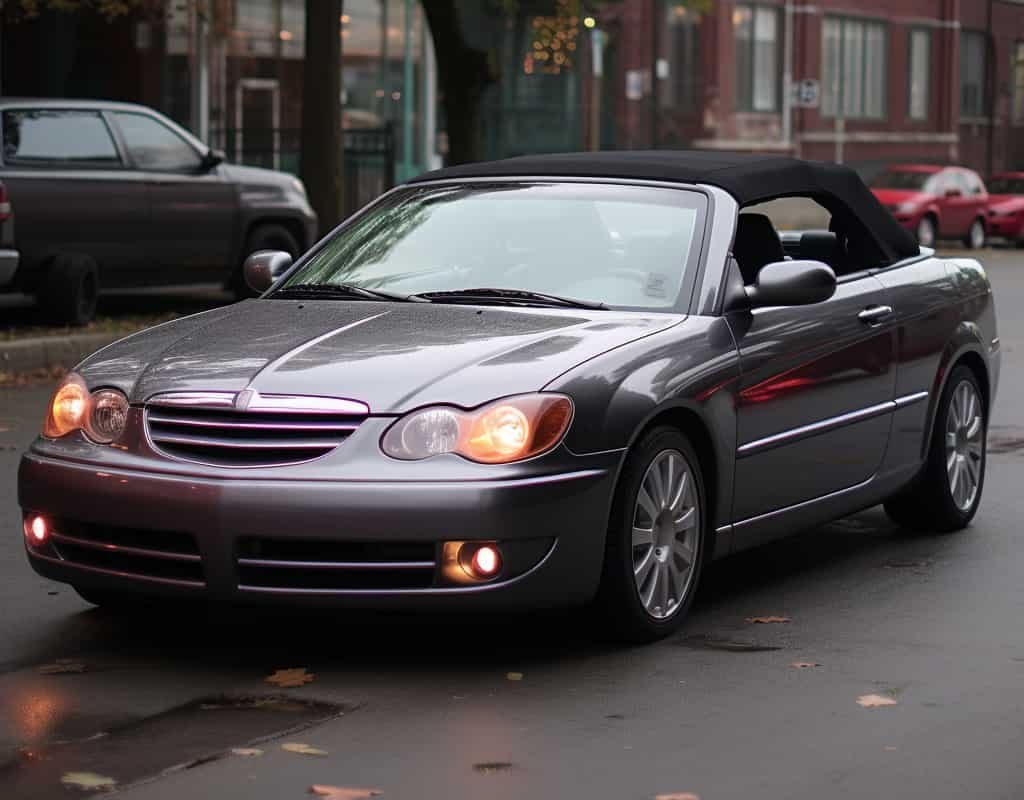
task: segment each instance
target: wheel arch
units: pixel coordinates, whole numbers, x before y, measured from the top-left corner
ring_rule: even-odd
[[[247,222],[242,239],[242,249],[244,250],[253,232],[261,226],[278,225],[285,228],[294,238],[299,248],[297,256],[302,254],[312,243],[306,241],[306,231],[301,220],[297,218],[284,215],[272,215],[255,217]],[[242,253],[241,258],[245,257],[248,253]]]
[[[989,369],[981,339],[980,331],[976,324],[964,322],[960,325],[943,354],[932,388],[928,420],[927,433],[922,442],[922,458],[927,456],[928,448],[936,424],[939,401],[954,370],[961,365],[968,367],[974,374],[981,388],[986,412],[986,420],[990,416],[992,399],[992,389]]]

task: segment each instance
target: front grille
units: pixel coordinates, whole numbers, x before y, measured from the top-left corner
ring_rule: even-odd
[[[61,560],[71,565],[168,583],[201,587],[206,584],[198,546],[194,537],[185,533],[105,526],[61,519],[55,521],[50,540],[54,551]]]
[[[329,410],[306,410],[299,401],[292,408],[284,407],[262,410],[251,405],[245,410],[236,410],[228,402],[216,407],[180,403],[173,394],[152,399],[147,406],[146,421],[150,438],[156,448],[170,456],[217,466],[239,467],[289,464],[312,460],[326,455],[348,438],[366,417],[367,413],[336,413]]]
[[[433,585],[436,562],[436,547],[431,542],[351,542],[246,538],[239,541],[238,560],[239,590],[258,592],[322,592],[358,590],[424,589]]]

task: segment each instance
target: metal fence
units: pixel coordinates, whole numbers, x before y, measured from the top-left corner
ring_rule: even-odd
[[[395,184],[395,138],[393,126],[389,124],[380,128],[364,129],[349,129],[344,131],[344,211],[349,214],[372,200]],[[301,134],[300,129],[284,128],[228,128],[211,131],[211,142],[225,152],[229,162],[285,171],[298,175]]]

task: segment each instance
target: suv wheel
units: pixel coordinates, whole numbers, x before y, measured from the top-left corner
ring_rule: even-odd
[[[96,264],[91,257],[79,254],[59,254],[52,259],[38,292],[38,300],[46,316],[55,323],[80,326],[92,321],[96,314],[99,282]]]
[[[246,257],[252,253],[261,250],[279,250],[289,253],[293,259],[299,255],[300,251],[299,245],[292,233],[284,225],[268,223],[256,225],[249,233],[243,253],[243,264]],[[241,263],[233,275],[231,283],[231,288],[238,300],[258,296],[248,286],[245,281]]]

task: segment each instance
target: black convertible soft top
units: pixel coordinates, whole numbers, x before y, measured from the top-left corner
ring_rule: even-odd
[[[598,177],[665,181],[691,184],[702,183],[719,187],[728,192],[743,206],[784,197],[809,196],[832,213],[834,229],[845,234],[869,265],[882,265],[919,254],[919,248],[912,236],[881,205],[854,170],[834,163],[799,160],[791,157],[710,151],[657,150],[653,151],[610,151],[523,156],[495,161],[465,164],[429,172],[412,179],[409,183],[473,177]]]

